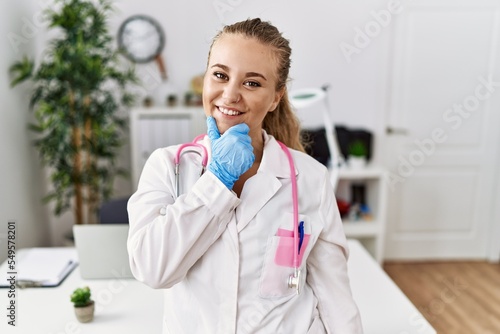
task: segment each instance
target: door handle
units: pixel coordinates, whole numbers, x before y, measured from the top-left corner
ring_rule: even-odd
[[[408,130],[404,128],[399,128],[388,126],[386,129],[386,134],[391,135],[408,135]]]

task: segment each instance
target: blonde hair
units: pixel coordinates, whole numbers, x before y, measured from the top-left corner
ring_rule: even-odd
[[[289,45],[289,41],[283,37],[276,27],[269,22],[263,22],[259,18],[255,18],[224,26],[222,30],[214,37],[208,56],[209,60],[212,47],[219,38],[226,34],[240,34],[247,37],[254,38],[263,44],[272,47],[277,60],[276,87],[276,91],[283,91],[283,95],[278,105],[274,111],[267,114],[263,121],[262,126],[264,130],[289,147],[304,152],[304,147],[301,140],[300,123],[290,104],[286,85],[288,81],[289,70],[291,62],[291,49]]]

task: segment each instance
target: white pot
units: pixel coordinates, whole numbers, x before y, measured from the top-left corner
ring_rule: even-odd
[[[95,304],[93,300],[89,305],[82,307],[74,307],[76,318],[77,316],[78,321],[82,323],[86,323],[92,321],[94,316],[94,306]]]
[[[349,168],[357,170],[366,168],[367,162],[366,158],[365,157],[349,156],[348,159],[348,164]]]

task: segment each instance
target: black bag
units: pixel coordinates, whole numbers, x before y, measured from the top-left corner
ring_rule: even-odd
[[[347,159],[349,147],[353,142],[358,140],[364,143],[367,150],[367,161],[370,161],[372,154],[372,133],[363,129],[349,129],[344,126],[335,126],[335,130],[340,152],[344,159]],[[302,130],[302,137],[306,144],[305,149],[308,154],[326,166],[330,158],[330,154],[327,142],[325,128],[320,128],[315,130]]]

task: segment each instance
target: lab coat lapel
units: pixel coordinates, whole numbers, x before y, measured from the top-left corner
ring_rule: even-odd
[[[274,176],[268,173],[258,173],[246,182],[244,190],[240,198],[242,201],[236,211],[238,233],[242,231],[265,204],[271,199],[281,186],[281,182]]]
[[[274,138],[269,136],[264,132],[265,145],[263,157],[258,172],[246,182],[240,198],[241,202],[236,211],[237,227],[238,233],[242,231],[261,209],[276,193],[280,189],[282,185],[279,178],[290,178],[290,173],[288,159]]]

